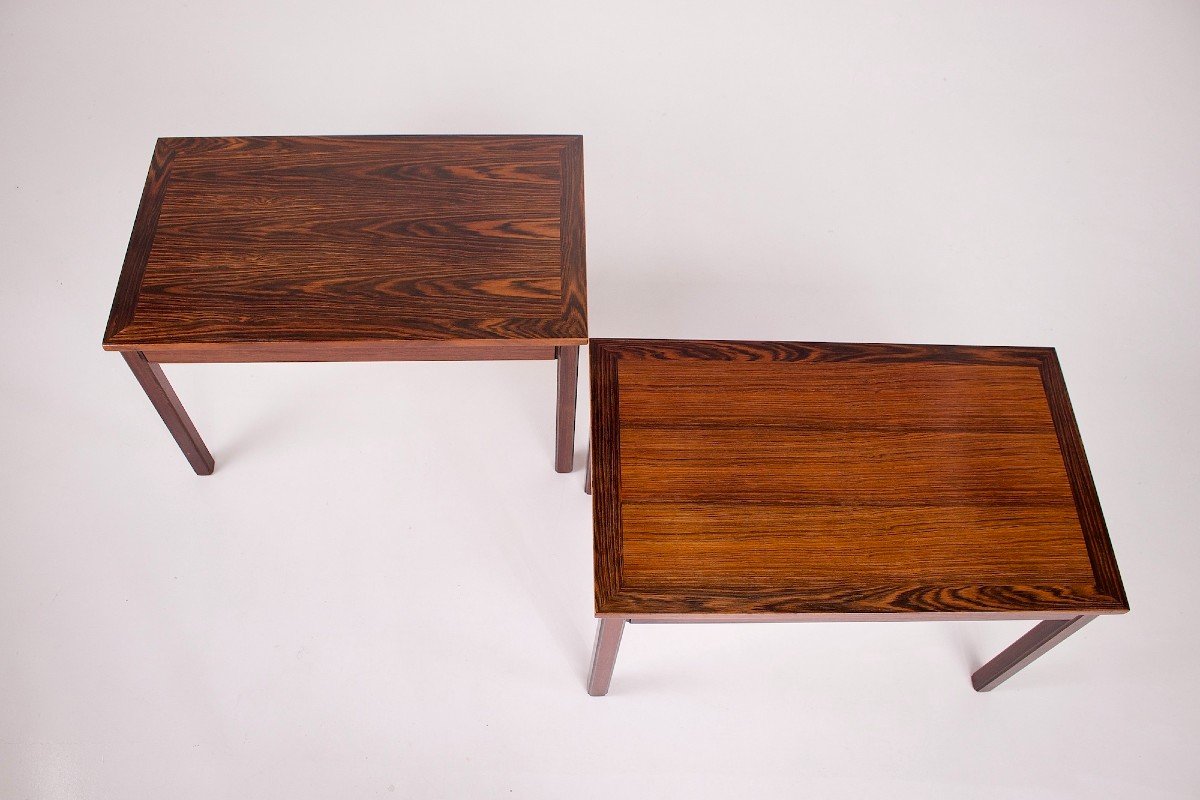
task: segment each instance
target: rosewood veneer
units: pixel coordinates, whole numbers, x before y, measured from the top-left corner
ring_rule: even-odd
[[[1035,348],[593,339],[590,344],[592,407],[591,475],[594,509],[595,607],[599,625],[588,692],[607,693],[624,622],[808,621],[812,620],[1037,619],[1043,622],[972,676],[976,690],[989,690],[1096,616],[1128,611],[1127,601],[1055,351]]]

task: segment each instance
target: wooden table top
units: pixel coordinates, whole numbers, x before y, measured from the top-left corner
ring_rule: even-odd
[[[284,359],[395,351],[396,344],[564,346],[586,342],[582,139],[577,136],[384,136],[332,137],[167,138],[157,143],[104,339],[105,349],[173,351],[183,360],[270,360],[273,354]]]
[[[916,615],[1045,617],[1126,611],[1128,605],[1054,349],[592,339],[591,348],[596,610],[599,615]]]

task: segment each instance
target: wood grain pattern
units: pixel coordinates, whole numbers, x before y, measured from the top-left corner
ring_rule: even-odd
[[[889,614],[1035,615],[1069,613],[1118,613],[1128,606],[1052,349],[888,345],[592,340],[593,446],[597,613],[610,615]]]
[[[1070,477],[1073,495],[1085,534],[1085,539],[1099,590],[1117,599],[1122,607],[1128,608],[1127,600],[1084,449],[1056,351],[1051,349],[1047,353],[1041,372],[1067,471]]]
[[[105,349],[112,339],[131,322],[137,303],[146,265],[154,238],[166,185],[168,169],[174,157],[174,151],[166,140],[159,139],[153,152],[150,166],[128,246],[123,268],[119,278],[104,337]]]
[[[998,573],[1019,584],[1065,583],[1083,585],[1093,580],[1073,506],[975,505],[859,505],[708,503],[625,503],[623,507],[624,588],[652,589],[658,587],[717,589],[731,585],[768,588],[782,583],[800,587],[829,585],[851,575],[864,582],[910,581],[926,585],[965,583],[988,585]],[[970,547],[964,546],[964,531],[971,532]]]
[[[550,348],[587,341],[581,138],[569,136],[379,137],[251,137],[160,140],[157,144],[104,340],[105,349],[162,352],[178,348],[190,360],[240,360],[253,350],[268,361],[271,345],[284,342],[288,359],[319,360],[330,343],[351,343],[381,359],[394,357],[388,343],[449,342],[505,347],[531,340]]]

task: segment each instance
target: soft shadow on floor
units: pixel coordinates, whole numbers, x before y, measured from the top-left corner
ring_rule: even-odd
[[[956,624],[947,627],[946,632],[951,652],[956,653],[958,660],[963,666],[969,675],[979,668],[986,660],[982,653],[977,637],[972,636],[968,626],[961,624]]]
[[[294,405],[291,409],[280,409],[274,406],[265,410],[250,423],[239,426],[239,430],[228,443],[216,442],[207,443],[214,455],[217,471],[230,462],[237,464],[243,456],[253,457],[254,453],[269,450],[275,443],[285,440],[289,432],[295,432],[303,423],[303,416]]]

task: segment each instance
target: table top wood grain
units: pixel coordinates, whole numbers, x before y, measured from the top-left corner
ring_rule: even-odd
[[[554,347],[586,343],[582,141],[576,136],[350,136],[324,137],[165,138],[157,142],[103,342],[105,349],[177,352],[180,360],[253,360],[355,357],[395,354],[397,345]]]
[[[595,595],[598,615],[1003,615],[1029,617],[1126,611],[1128,604],[1054,349],[1024,348],[592,339],[591,344]]]

